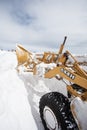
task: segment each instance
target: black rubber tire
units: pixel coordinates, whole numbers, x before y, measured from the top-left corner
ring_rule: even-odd
[[[60,123],[61,127],[62,130],[79,130],[75,121],[70,110],[70,103],[67,97],[66,98],[63,94],[56,92],[52,92],[48,93],[42,96],[42,97],[39,104],[40,114],[42,121],[42,122],[44,126],[45,130],[49,130],[51,129],[47,128],[46,121],[45,122],[43,112],[46,105],[48,107],[53,111],[54,115],[55,114],[57,121],[57,123]]]

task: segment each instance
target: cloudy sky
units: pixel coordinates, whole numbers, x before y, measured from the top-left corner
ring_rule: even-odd
[[[68,36],[65,47],[73,53],[83,53],[81,54],[87,53],[87,0],[0,0],[0,49],[15,49],[16,44],[21,44],[26,48],[30,50],[36,51],[45,50],[49,50],[57,51],[59,46],[62,42],[64,38],[64,36]]]

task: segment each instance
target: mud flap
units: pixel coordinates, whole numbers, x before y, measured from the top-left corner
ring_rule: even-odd
[[[87,130],[87,101],[83,101],[78,97],[76,97],[76,98],[72,100],[70,106],[71,106],[71,110],[74,117],[80,130]]]

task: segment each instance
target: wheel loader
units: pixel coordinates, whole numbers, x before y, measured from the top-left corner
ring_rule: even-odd
[[[19,60],[18,64],[20,64],[19,59],[22,59],[25,54],[27,58],[22,62],[21,63],[26,64],[25,62],[27,62],[27,67],[28,66],[32,63],[33,63],[33,67],[31,69],[33,73],[33,74],[37,74],[37,65],[43,62],[44,64],[48,64],[49,67],[50,63],[55,63],[55,66],[51,68],[45,68],[44,74],[44,78],[54,78],[54,77],[58,80],[60,80],[64,82],[66,86],[67,90],[67,96],[66,96],[61,93],[57,92],[51,92],[47,93],[41,97],[39,104],[39,106],[40,116],[45,129],[46,130],[87,130],[87,112],[86,114],[87,108],[87,73],[79,64],[79,63],[72,54],[68,51],[63,52],[63,50],[66,40],[67,36],[66,38],[65,36],[64,41],[61,45],[58,53],[44,53],[42,58],[38,57],[35,61],[34,58],[31,58],[33,54],[30,53],[22,48],[22,52],[23,51],[27,52],[27,56],[25,53],[19,57],[23,57],[21,58],[18,59],[19,52],[18,54],[18,48],[16,51],[18,62]],[[47,57],[50,57],[51,55],[49,62]],[[19,48],[21,48],[20,45]]]

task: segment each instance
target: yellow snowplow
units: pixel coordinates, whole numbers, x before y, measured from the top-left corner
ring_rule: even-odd
[[[48,130],[87,130],[87,114],[84,112],[87,111],[87,73],[79,64],[79,63],[72,54],[68,51],[63,52],[63,50],[67,36],[66,38],[65,36],[64,41],[61,45],[58,53],[54,53],[48,52],[43,54],[42,57],[35,55],[33,57],[33,54],[22,47],[21,46],[17,46],[16,52],[18,61],[18,66],[20,66],[22,64],[28,68],[28,66],[30,71],[30,67],[29,67],[32,62],[33,66],[31,69],[33,73],[34,74],[38,74],[37,71],[38,71],[37,66],[41,63],[48,64],[48,68],[45,68],[44,74],[44,78],[49,78],[49,79],[54,77],[58,80],[59,80],[63,81],[66,85],[67,89],[67,97],[61,93],[57,92],[51,92],[46,94],[41,97],[39,105],[41,119],[45,129]],[[49,67],[50,65],[50,63],[55,63],[55,66],[51,68]],[[22,51],[20,52],[19,53],[19,48]]]
[[[35,63],[33,56],[33,53],[30,52],[21,45],[17,45],[16,48],[16,53],[18,64],[17,63],[17,68],[16,68],[19,72],[20,69],[19,68],[21,65],[25,67],[26,69],[26,71],[33,72],[34,66],[36,65],[36,61]]]
[[[18,72],[20,69],[19,69],[22,64],[25,68],[27,70],[25,71],[32,72],[34,73],[32,74],[36,74],[36,65],[37,65],[43,62],[47,64],[51,63],[55,63],[58,56],[57,54],[50,52],[44,52],[44,54],[35,54],[27,50],[21,45],[17,45],[16,48],[16,53],[18,64],[17,63],[17,68]]]
[[[29,61],[31,58],[32,53],[28,51],[23,47],[21,45],[17,45],[16,48],[16,52],[18,64],[17,66],[19,66],[23,64],[25,65],[25,63],[29,62]]]

